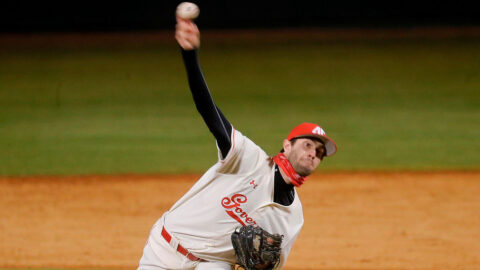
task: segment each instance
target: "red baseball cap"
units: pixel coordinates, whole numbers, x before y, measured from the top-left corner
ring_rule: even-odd
[[[308,138],[310,137],[319,139],[325,146],[326,152],[326,156],[330,156],[336,153],[337,147],[333,140],[328,137],[323,129],[318,125],[311,123],[302,123],[291,130],[287,138],[289,141],[296,138]]]

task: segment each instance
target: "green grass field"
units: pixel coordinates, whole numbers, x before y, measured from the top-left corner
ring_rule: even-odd
[[[249,42],[238,43],[234,40],[218,43],[203,40],[200,58],[206,79],[217,104],[235,127],[264,148],[271,155],[280,150],[281,142],[293,126],[305,121],[319,123],[340,147],[337,155],[325,160],[322,170],[459,170],[480,168],[480,39],[471,39],[327,41]],[[196,110],[189,91],[179,50],[173,42],[153,47],[110,48],[0,50],[0,176],[25,175],[113,174],[130,173],[200,173],[217,160],[215,142]]]

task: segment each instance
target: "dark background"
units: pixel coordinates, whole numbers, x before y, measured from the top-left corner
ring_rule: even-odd
[[[386,27],[464,25],[480,25],[480,13],[471,1],[426,2],[418,1],[350,1],[339,0],[335,1],[193,1],[200,6],[201,13],[196,22],[204,29],[238,28],[311,27]],[[0,32],[87,32],[110,31],[135,31],[169,29],[175,24],[174,11],[180,1],[98,1],[5,1],[0,9]]]

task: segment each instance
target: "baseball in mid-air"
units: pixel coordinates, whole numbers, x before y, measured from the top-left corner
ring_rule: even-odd
[[[199,8],[196,4],[189,2],[181,2],[177,7],[176,11],[176,15],[183,19],[187,19],[191,20],[197,18],[200,12]]]

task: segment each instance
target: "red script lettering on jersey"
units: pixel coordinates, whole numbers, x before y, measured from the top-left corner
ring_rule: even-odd
[[[241,194],[234,194],[231,198],[225,197],[222,199],[221,203],[223,207],[228,210],[225,210],[227,214],[241,224],[241,225],[246,226],[246,224],[252,225],[256,225],[256,222],[250,217],[248,215],[240,206],[242,204],[247,202],[247,198],[245,195]]]

